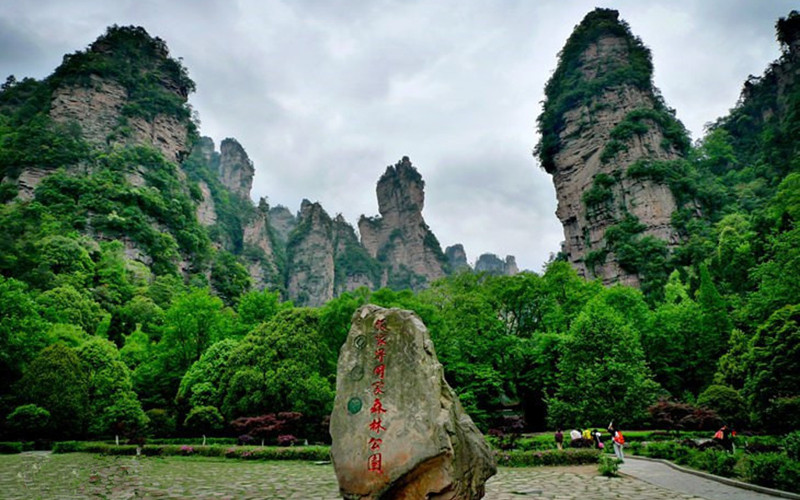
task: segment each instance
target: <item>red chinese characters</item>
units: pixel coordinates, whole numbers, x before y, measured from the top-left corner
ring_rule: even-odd
[[[387,345],[386,336],[388,330],[384,319],[379,319],[374,322],[375,334],[375,345],[374,358],[378,362],[372,370],[377,379],[372,382],[373,394],[375,398],[369,412],[373,416],[368,430],[376,436],[369,436],[368,446],[371,453],[368,458],[367,468],[368,472],[383,473],[383,465],[381,449],[384,440],[379,437],[386,429],[383,418],[387,411],[383,405],[380,396],[384,394],[386,367],[386,351],[383,347]]]

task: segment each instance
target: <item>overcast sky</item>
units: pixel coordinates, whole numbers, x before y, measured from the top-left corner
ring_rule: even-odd
[[[0,76],[44,78],[56,68],[64,54],[84,49],[110,25],[139,25],[167,42],[173,57],[181,57],[198,89],[189,99],[201,120],[201,134],[212,137],[217,145],[228,136],[241,142],[256,166],[252,198],[267,197],[271,205],[281,204],[296,212],[303,198],[320,202],[331,216],[341,213],[355,227],[360,214],[377,215],[375,184],[387,166],[408,155],[426,182],[424,217],[444,247],[463,242],[471,264],[482,252],[516,256],[519,267],[539,272],[551,253],[558,252],[564,233],[555,215],[556,201],[552,181],[530,154],[538,139],[535,128],[545,84],[556,65],[558,53],[576,24],[596,6],[615,8],[653,53],[656,85],[695,139],[701,137],[704,124],[726,113],[734,105],[747,75],[759,75],[780,53],[774,34],[774,21],[799,7],[797,0],[676,0],[640,1],[494,0],[365,1],[213,0],[0,0]]]

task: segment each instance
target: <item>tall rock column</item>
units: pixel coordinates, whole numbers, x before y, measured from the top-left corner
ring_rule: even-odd
[[[400,287],[420,288],[429,282],[444,276],[447,261],[438,241],[422,217],[422,211],[424,204],[424,181],[407,156],[395,165],[387,167],[377,184],[377,194],[380,217],[361,217],[358,224],[362,243],[372,257],[387,265],[389,272],[385,285]]]
[[[287,248],[288,266],[288,277],[287,290],[290,298],[299,306],[319,306],[334,298],[334,259],[333,222],[319,203],[312,203],[307,200],[303,200],[296,227],[290,235]]]
[[[232,138],[225,138],[220,145],[219,175],[221,183],[239,197],[249,199],[252,187],[253,179],[255,170],[252,162],[244,149],[239,142]]]
[[[638,287],[645,262],[666,254],[680,239],[671,225],[671,216],[678,206],[667,182],[667,173],[680,168],[680,160],[689,147],[688,134],[652,85],[652,65],[649,51],[614,10],[597,9],[587,15],[575,29],[561,53],[558,66],[545,88],[546,100],[537,124],[542,137],[535,150],[542,167],[553,176],[558,202],[557,214],[564,228],[565,242],[562,250],[581,276],[601,278],[607,284],[618,282]]]
[[[332,441],[331,453],[341,493],[347,500],[418,500],[467,500],[483,498],[485,481],[497,471],[489,446],[462,407],[457,396],[444,379],[442,366],[438,361],[428,331],[418,316],[410,311],[366,305],[355,312],[349,334],[340,351],[337,372],[337,389],[330,426]]]

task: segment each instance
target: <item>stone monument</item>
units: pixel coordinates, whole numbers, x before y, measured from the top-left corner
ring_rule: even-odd
[[[480,432],[463,409],[456,394],[444,379],[442,366],[438,361],[427,329],[418,316],[410,311],[365,305],[355,312],[347,339],[340,352],[337,373],[337,390],[330,426],[332,441],[331,455],[342,495],[346,500],[478,499],[483,497],[485,481],[496,472],[496,465],[490,449]]]

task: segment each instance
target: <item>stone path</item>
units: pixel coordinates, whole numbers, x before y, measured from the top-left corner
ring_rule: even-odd
[[[773,500],[778,497],[732,486],[679,471],[663,463],[626,457],[625,463],[621,467],[619,471],[652,484],[678,492],[704,498],[708,500]]]
[[[54,455],[49,453],[35,452],[18,455],[0,455],[0,498],[5,499],[163,498],[170,499],[278,499],[331,500],[340,498],[332,465],[317,465],[307,462],[274,462],[246,461],[193,457],[150,457],[139,459],[132,457],[105,457],[87,454]],[[747,491],[733,490],[746,496],[732,496],[727,486],[714,482],[712,487],[701,486],[687,491],[685,486],[697,478],[676,471],[668,472],[641,460],[627,460],[623,467],[624,477],[611,479],[598,476],[596,466],[516,468],[500,468],[498,474],[487,482],[486,500],[520,500],[542,498],[565,500],[597,500],[614,498],[632,500],[681,499],[685,500],[748,499],[775,498]],[[643,477],[664,482],[654,484],[638,479]]]

